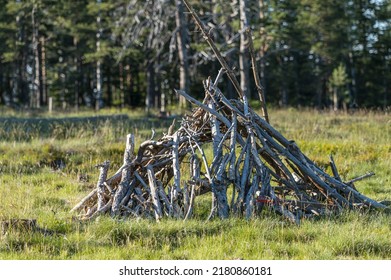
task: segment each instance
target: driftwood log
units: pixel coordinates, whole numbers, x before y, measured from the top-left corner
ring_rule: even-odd
[[[218,50],[202,22],[187,1],[183,1],[222,66],[215,80],[208,79],[204,83],[205,96],[202,102],[197,100],[182,90],[175,91],[195,106],[191,113],[183,117],[179,128],[175,131],[173,123],[165,134],[158,140],[151,139],[143,142],[136,150],[134,135],[127,135],[123,164],[112,176],[108,177],[110,162],[106,161],[99,166],[100,174],[96,188],[80,201],[71,211],[78,211],[82,219],[92,219],[107,212],[114,217],[137,217],[152,218],[158,221],[165,217],[180,219],[190,219],[193,213],[197,196],[211,194],[211,208],[209,218],[217,216],[224,219],[232,215],[242,216],[248,219],[259,215],[266,207],[292,222],[298,224],[301,219],[341,212],[345,209],[360,209],[364,208],[389,209],[385,204],[376,201],[358,192],[353,183],[373,175],[369,173],[346,182],[341,179],[332,156],[330,156],[331,176],[301,152],[295,142],[286,138],[270,125],[262,89],[259,80],[251,42],[250,47],[254,75],[262,109],[262,118],[249,106],[234,74]],[[223,73],[227,74],[238,94],[239,99],[228,100],[217,86],[218,80]],[[212,147],[212,157],[206,156],[205,147]]]

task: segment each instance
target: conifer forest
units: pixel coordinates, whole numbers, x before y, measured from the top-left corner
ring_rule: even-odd
[[[0,0],[0,105],[15,108],[45,108],[50,100],[59,109],[87,107],[98,109],[105,107],[139,107],[164,111],[171,106],[187,106],[184,98],[175,93],[174,89],[184,90],[201,99],[199,87],[203,79],[218,72],[220,65],[181,0]],[[371,108],[387,110],[391,103],[390,85],[391,81],[391,2],[386,0],[204,0],[191,2],[224,58],[234,70],[243,90],[250,99],[256,99],[255,81],[252,76],[246,29],[250,29],[261,81],[268,104],[283,107],[310,107],[322,109],[345,110],[351,108]],[[235,97],[235,92],[227,77],[223,77],[223,82],[219,85],[228,97]]]

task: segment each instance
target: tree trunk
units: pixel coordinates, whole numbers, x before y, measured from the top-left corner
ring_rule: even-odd
[[[162,68],[161,61],[161,56],[157,57],[156,62],[154,66],[155,70],[154,71],[155,75],[154,88],[154,108],[158,110],[159,109],[161,108],[161,71],[160,69]]]
[[[259,68],[260,74],[260,78],[263,89],[264,94],[266,97],[266,85],[265,80],[266,82],[265,72],[266,64],[265,57],[268,46],[267,48],[266,36],[267,37],[265,25],[265,13],[266,5],[264,0],[259,0],[259,9],[260,29],[260,34],[261,44],[259,52],[260,58],[260,70]]]
[[[47,85],[46,62],[46,52],[45,41],[45,37],[41,36],[40,39],[41,54],[40,73],[40,82],[41,100],[42,104],[47,104]]]
[[[189,72],[188,59],[186,45],[188,41],[188,36],[185,17],[183,4],[181,0],[176,0],[176,25],[178,30],[177,33],[177,45],[179,61],[180,67],[179,66],[180,76],[180,89],[188,93],[189,87]],[[186,107],[187,103],[185,98],[180,95],[179,98],[179,106],[182,108]]]
[[[150,61],[147,66],[147,74],[146,72],[147,78],[147,95],[145,101],[145,108],[146,112],[149,112],[150,109],[153,108],[154,104],[155,94],[155,73],[154,62],[152,61]]]
[[[239,0],[240,25],[241,32],[240,35],[240,50],[239,57],[240,79],[240,84],[244,95],[248,97],[249,93],[248,86],[249,88],[249,71],[248,64],[247,41],[247,36],[244,28],[248,28],[247,7],[247,0]]]
[[[387,104],[389,103],[388,96],[390,92],[390,87],[388,82],[387,81],[387,77],[386,73],[390,73],[389,65],[388,65],[386,57],[384,57],[385,71],[384,70],[383,83],[384,96],[383,99],[383,110],[386,111],[386,109],[389,105]]]
[[[124,84],[124,69],[123,64],[121,61],[119,64],[119,81],[120,99],[120,107],[122,110],[125,106],[125,101]]]
[[[352,51],[350,52],[349,53],[349,60],[351,77],[350,90],[350,105],[352,105],[356,103],[357,90],[356,73],[355,64],[353,55]]]
[[[103,103],[102,96],[103,96],[102,91],[102,77],[101,60],[102,59],[98,58],[96,64],[96,98],[95,109],[98,110],[102,107]],[[96,36],[97,36],[96,47],[96,51],[99,55],[101,49],[100,47],[101,29],[101,21],[100,12],[97,17],[97,26],[98,28]],[[100,4],[102,0],[97,0],[97,3]]]
[[[73,39],[74,50],[75,54],[73,60],[74,63],[76,68],[75,74],[74,87],[74,106],[77,111],[79,109],[80,93],[80,83],[81,71],[81,67],[80,56],[78,50],[78,40],[75,36]]]
[[[5,76],[3,76],[3,71],[0,71],[0,104],[5,103],[4,96],[5,98],[5,93],[6,91],[4,89],[6,85]],[[0,69],[4,69],[1,67],[3,67],[1,61],[0,62]]]
[[[280,84],[279,88],[280,92],[280,102],[279,100],[280,106],[285,108],[288,104],[288,90],[285,73],[285,65],[284,60],[282,56],[278,56],[278,66],[281,74],[280,75]]]
[[[33,78],[32,93],[31,100],[30,101],[31,107],[36,108],[40,108],[41,104],[40,83],[40,59],[39,50],[38,29],[38,25],[36,17],[36,12],[37,8],[35,4],[33,4],[33,7],[31,16],[33,32],[32,41],[34,64]]]
[[[108,106],[110,107],[112,106],[113,98],[112,80],[111,77],[111,68],[109,67],[106,68],[107,73],[105,73],[107,78],[106,88],[107,90],[107,97],[106,101]]]
[[[129,104],[127,105],[132,106],[135,104],[134,84],[136,84],[137,92],[139,92],[138,89],[138,74],[135,75],[136,83],[134,83],[134,81],[131,70],[130,62],[128,62],[128,63],[125,67],[125,81],[124,94],[125,94],[126,91],[126,95],[124,95],[124,99],[125,104]]]
[[[338,89],[335,85],[332,90],[333,90],[333,94],[332,98],[333,102],[333,109],[334,111],[338,111]]]
[[[318,110],[321,110],[323,106],[322,107],[323,91],[323,85],[322,78],[320,72],[320,67],[319,63],[320,59],[319,58],[315,58],[315,72],[317,77],[316,78],[317,82],[316,83],[316,106]]]

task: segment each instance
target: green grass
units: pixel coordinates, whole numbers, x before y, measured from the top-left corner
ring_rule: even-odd
[[[141,112],[133,113],[123,111],[124,118],[111,118],[106,111],[103,118],[94,118],[86,112],[55,116],[35,115],[29,120],[27,115],[7,113],[7,118],[0,123],[0,219],[21,218],[37,219],[38,226],[55,231],[54,236],[36,232],[24,232],[14,229],[0,236],[0,259],[239,259],[391,259],[391,216],[384,213],[370,212],[346,212],[337,217],[328,217],[316,220],[304,220],[300,227],[291,225],[273,213],[266,211],[258,218],[248,221],[234,217],[224,221],[218,220],[206,222],[210,205],[210,196],[206,195],[196,199],[196,211],[194,219],[185,222],[165,219],[161,222],[135,219],[117,220],[105,216],[91,222],[80,222],[68,211],[94,187],[99,173],[94,166],[108,158],[112,163],[112,172],[121,165],[126,133],[136,133],[136,145],[151,136],[150,128],[155,126],[159,137],[170,122],[153,118],[145,119]],[[353,115],[291,110],[270,110],[271,123],[285,136],[296,141],[304,153],[326,168],[329,154],[333,154],[343,179],[348,180],[372,170],[377,175],[355,185],[360,191],[377,200],[391,200],[391,117],[383,113],[361,112]],[[79,182],[78,177],[81,173],[88,176],[88,182]],[[56,168],[59,160],[66,164],[61,170]]]

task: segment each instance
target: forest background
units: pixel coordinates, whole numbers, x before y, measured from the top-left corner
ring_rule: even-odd
[[[52,100],[54,107],[65,109],[88,107],[99,109],[105,107],[139,107],[169,111],[170,107],[185,106],[185,102],[175,95],[173,89],[182,89],[188,91],[195,97],[202,98],[201,81],[211,75],[216,75],[220,67],[180,0],[76,0],[0,0],[0,104],[16,108],[43,108]],[[248,40],[245,30],[251,28],[262,82],[268,104],[278,106],[313,107],[321,109],[378,108],[384,110],[391,105],[390,89],[391,77],[390,65],[391,59],[391,1],[382,0],[206,0],[202,1],[190,1],[208,28],[210,33],[227,61],[235,70],[243,89],[250,98],[257,98],[255,87],[249,63]],[[228,97],[235,97],[234,89],[225,76],[220,86]]]

